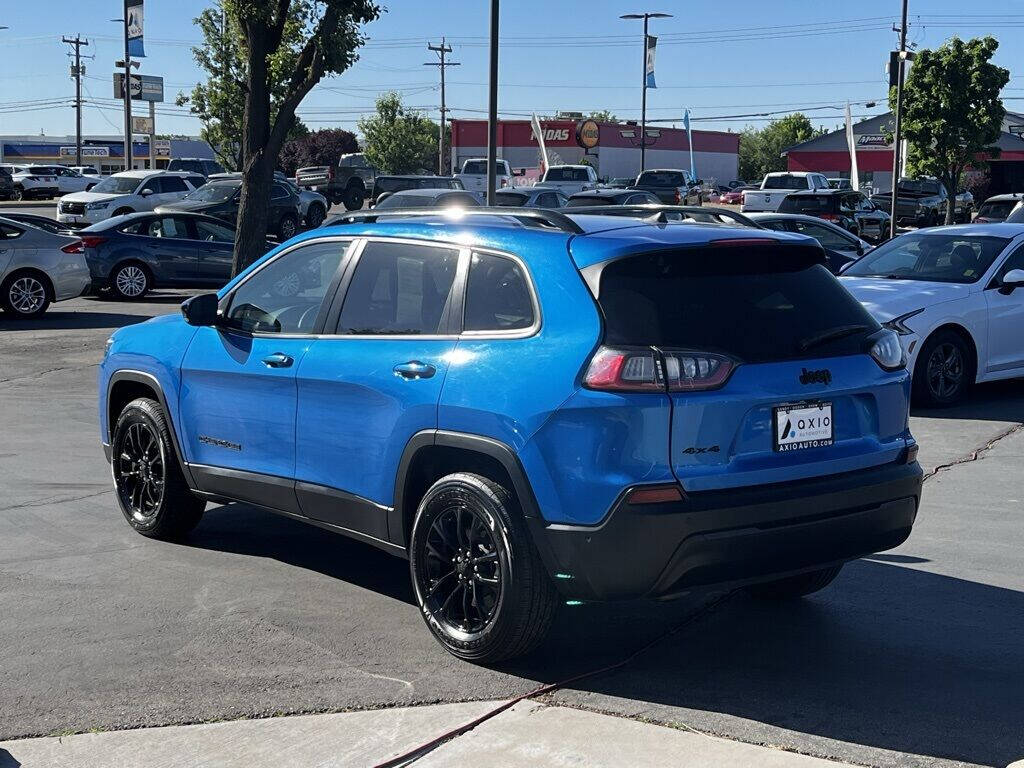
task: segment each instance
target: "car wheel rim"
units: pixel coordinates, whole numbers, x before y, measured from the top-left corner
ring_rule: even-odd
[[[281,229],[283,239],[290,239],[290,237],[294,235],[295,231],[295,224],[289,219],[282,222]]]
[[[14,281],[10,287],[8,297],[10,305],[19,313],[30,314],[39,310],[45,302],[46,298],[45,286],[36,277],[24,276]]]
[[[165,484],[165,465],[162,444],[153,430],[146,423],[134,422],[127,428],[114,464],[114,477],[117,490],[124,505],[136,521],[147,522],[158,513],[163,497]]]
[[[939,345],[934,349],[929,357],[927,371],[928,383],[931,393],[936,399],[945,400],[956,394],[962,384],[964,373],[964,360],[962,352],[957,345],[948,342]]]
[[[501,600],[503,586],[497,545],[489,523],[481,514],[456,500],[435,517],[425,537],[422,568],[417,569],[418,588],[422,599],[422,608],[440,625],[453,634],[478,634],[488,627],[493,620]]]
[[[145,274],[141,268],[134,266],[128,266],[120,270],[116,277],[116,285],[119,291],[125,296],[134,297],[140,296],[145,290],[147,279]]]

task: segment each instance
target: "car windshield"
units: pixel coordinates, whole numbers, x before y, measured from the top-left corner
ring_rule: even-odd
[[[777,176],[768,176],[763,183],[763,189],[804,189],[808,186],[804,178],[790,174],[785,174]]]
[[[111,176],[98,183],[92,188],[91,192],[102,193],[127,194],[133,193],[140,183],[140,179],[136,177],[123,177]]]
[[[207,184],[186,195],[183,199],[191,201],[204,202],[222,202],[231,199],[234,195],[239,187],[231,184]]]
[[[685,185],[686,181],[684,173],[676,171],[646,171],[641,174],[637,180],[637,186],[681,186]]]
[[[1019,202],[1016,200],[1006,200],[1004,201],[986,201],[980,208],[977,215],[979,218],[994,219],[1002,220],[1007,218]]]
[[[904,193],[916,195],[938,195],[940,192],[940,186],[937,181],[925,180],[913,180],[903,179],[899,181],[898,189],[898,193]]]
[[[844,271],[844,276],[875,277],[968,284],[976,282],[988,269],[996,257],[1011,241],[1007,238],[958,233],[951,234],[908,233],[880,246]]]

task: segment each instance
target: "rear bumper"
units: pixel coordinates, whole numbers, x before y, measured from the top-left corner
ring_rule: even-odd
[[[600,526],[568,526],[530,518],[531,531],[544,561],[565,596],[585,601],[646,597],[669,597],[700,588],[728,588],[812,570],[895,547],[908,538],[919,506],[923,471],[915,461],[909,464],[894,464],[832,476],[764,486],[689,494],[682,502],[631,506],[624,494]]]

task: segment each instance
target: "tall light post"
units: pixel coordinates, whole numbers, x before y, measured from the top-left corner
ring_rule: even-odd
[[[499,22],[499,0],[491,0],[490,9],[489,73],[488,120],[487,188],[486,193],[486,205],[493,206],[496,202],[496,164],[497,154],[498,86]]]
[[[647,58],[649,38],[648,31],[650,18],[670,18],[672,14],[656,12],[646,12],[641,14],[627,14],[620,16],[620,19],[634,20],[635,19],[643,19],[643,44],[642,67],[642,107],[640,141],[641,154],[640,171],[645,171],[645,152],[647,143],[646,134],[646,102],[647,80]]]
[[[124,70],[123,96],[124,102],[124,162],[126,171],[132,170],[132,145],[131,66],[139,67],[138,62],[132,62],[129,53],[128,23],[127,0],[124,1],[124,17],[109,21],[123,24],[124,52],[123,61],[116,62],[114,66],[123,66]]]
[[[2,163],[4,159],[4,144],[2,138],[0,138],[0,163]],[[7,26],[0,26],[0,30],[6,30],[10,28]]]

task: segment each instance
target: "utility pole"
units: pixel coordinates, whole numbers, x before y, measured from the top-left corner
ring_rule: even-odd
[[[645,12],[641,14],[627,14],[620,16],[620,19],[643,19],[643,45],[642,68],[642,108],[640,138],[641,159],[640,164],[640,172],[645,171],[645,156],[647,143],[646,130],[646,108],[647,76],[647,62],[649,43],[649,18],[670,18],[673,14]]]
[[[129,24],[128,1],[124,0],[123,17],[124,51],[124,149],[125,171],[132,170],[132,132],[131,117],[132,113],[131,104],[131,62],[129,52]]]
[[[458,66],[462,63],[446,61],[446,54],[451,53],[453,49],[447,45],[443,36],[441,46],[436,46],[428,43],[428,50],[436,52],[440,61],[424,63],[424,66],[435,66],[440,68],[440,119],[438,163],[438,175],[444,177],[446,164],[445,153],[445,128],[446,118],[445,83],[445,70],[447,66]]]
[[[901,124],[902,94],[904,85],[907,29],[908,0],[902,0],[902,15],[899,33],[899,47],[896,101],[893,154],[893,163],[890,218],[890,238],[896,237],[897,221],[897,194],[901,161]]]
[[[496,173],[498,121],[498,64],[499,42],[499,0],[491,0],[490,11],[489,77],[488,126],[487,184],[486,197],[486,205],[491,206],[495,205],[496,185]]]
[[[75,63],[70,71],[75,80],[76,88],[75,103],[76,115],[76,166],[82,166],[82,109],[81,80],[84,70],[81,64],[80,48],[84,45],[88,47],[88,42],[81,39],[79,34],[74,38],[62,37],[62,42],[74,46]]]

